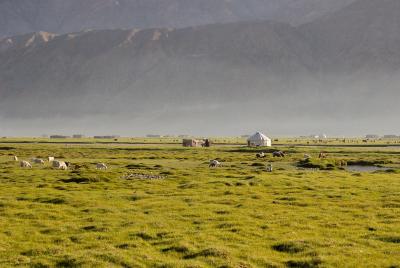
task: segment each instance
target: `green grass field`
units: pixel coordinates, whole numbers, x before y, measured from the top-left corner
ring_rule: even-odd
[[[78,144],[55,144],[15,143],[14,139],[0,145],[0,267],[241,267],[400,267],[400,147],[346,147],[342,146],[314,147],[288,145],[277,148],[288,153],[287,158],[273,158],[269,152],[266,159],[256,159],[255,154],[262,149],[237,146],[219,146],[208,148],[183,148],[178,145]],[[14,154],[22,160],[52,156],[73,163],[74,167],[66,171],[54,170],[48,163],[44,166],[34,165],[32,169],[21,169],[18,162],[11,161]],[[351,172],[336,163],[342,162],[380,165],[390,168],[386,171],[368,172]],[[313,155],[312,164],[325,169],[301,169],[296,166],[303,158],[304,153]],[[129,174],[159,175],[164,179],[146,180],[127,176]],[[210,159],[218,159],[224,164],[221,168],[209,169],[208,163]],[[106,171],[95,170],[95,164],[103,161],[110,168]],[[328,159],[323,161],[316,159],[321,150],[328,152]],[[274,173],[265,172],[266,163],[273,163]]]

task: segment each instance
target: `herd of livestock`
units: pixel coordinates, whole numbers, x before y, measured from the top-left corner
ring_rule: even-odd
[[[53,168],[59,169],[62,170],[66,170],[71,166],[71,162],[59,161],[61,160],[56,160],[55,157],[47,157],[47,162],[51,164]],[[30,162],[25,160],[21,160],[20,163],[20,167],[25,168],[32,168],[32,164],[30,163],[41,165],[45,165],[46,161],[42,159],[36,158],[32,158]],[[96,169],[104,170],[108,169],[107,165],[103,163],[99,163],[97,164],[96,165]],[[19,160],[17,156],[13,156],[13,160],[18,162]]]
[[[213,168],[222,166],[222,162],[221,164],[218,160],[211,160],[208,167]],[[273,153],[272,151],[272,156],[275,157],[282,158],[286,157],[286,154],[282,151],[274,151]],[[266,158],[267,156],[266,152],[256,153],[256,158]],[[319,154],[319,158],[325,158],[327,157],[326,153],[322,152]],[[304,159],[309,159],[312,157],[308,154],[304,154]],[[272,172],[272,165],[268,165],[267,168],[267,170]]]
[[[71,167],[71,163],[70,162],[60,161],[61,160],[56,160],[55,157],[48,157],[47,162],[51,164],[53,168],[59,169],[62,170],[66,170]],[[33,158],[32,157],[31,162],[29,162],[25,160],[20,161],[20,166],[23,168],[32,168],[32,164],[30,163],[41,165],[45,165],[46,161],[42,159],[37,158]],[[210,168],[214,168],[222,166],[222,163],[217,160],[210,160],[209,165]],[[282,151],[274,151],[272,154],[273,157],[284,157],[287,155]],[[96,165],[96,169],[103,170],[107,170],[108,168],[106,164],[102,163],[97,163]],[[263,152],[255,154],[257,158],[265,158],[267,155]],[[322,152],[319,154],[319,158],[326,158],[326,153]],[[305,153],[304,158],[307,159],[311,158],[311,156]],[[15,161],[19,161],[18,157],[17,156],[13,156],[13,160]],[[269,170],[272,171],[272,165]]]

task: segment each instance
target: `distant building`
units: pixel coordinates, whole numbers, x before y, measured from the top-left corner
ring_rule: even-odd
[[[261,132],[258,132],[248,138],[247,140],[248,144],[248,146],[256,147],[260,146],[264,146],[271,147],[272,145],[272,140]]]
[[[84,135],[80,134],[74,134],[72,137],[76,139],[80,139],[86,137]]]
[[[182,144],[185,147],[201,147],[203,145],[203,141],[192,139],[183,139]]]
[[[319,139],[327,139],[327,135],[325,134],[320,134],[319,137]]]
[[[325,134],[321,134],[317,135],[313,134],[309,136],[309,138],[316,139],[327,139],[327,135]]]
[[[373,134],[368,134],[364,137],[367,139],[378,139],[381,137],[379,135]]]
[[[51,134],[50,139],[64,139],[71,138],[69,136],[59,135],[52,135]]]
[[[161,138],[164,136],[160,135],[153,134],[149,134],[145,136],[148,138]]]
[[[395,135],[384,135],[383,138],[386,139],[396,139],[400,137],[396,135]]]
[[[94,136],[94,139],[115,139],[121,137],[117,135],[107,135],[105,136]]]

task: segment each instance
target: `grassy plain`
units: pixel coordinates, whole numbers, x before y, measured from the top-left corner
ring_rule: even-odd
[[[254,154],[262,149],[234,146],[220,146],[208,148],[183,148],[178,145],[73,144],[14,143],[0,143],[0,267],[24,266],[29,267],[388,267],[400,267],[400,148],[331,146],[327,147],[285,146],[277,148],[287,152],[289,157],[257,159]],[[306,153],[316,157],[321,150],[326,151],[330,160],[374,163],[390,167],[390,170],[371,173],[347,171],[341,167],[335,167],[330,170],[300,169],[295,166]],[[45,158],[51,156],[71,162],[76,166],[68,171],[54,170],[48,164],[42,166],[34,165],[33,169],[23,169],[11,159],[14,154],[25,161],[33,157]],[[149,180],[126,178],[126,174],[150,174],[164,176],[164,179]],[[218,159],[225,164],[216,170],[208,168],[209,159]],[[102,161],[110,167],[107,171],[96,170],[94,165]],[[274,173],[264,172],[265,163],[273,163]]]

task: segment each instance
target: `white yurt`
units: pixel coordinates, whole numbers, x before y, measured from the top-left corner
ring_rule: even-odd
[[[271,147],[272,145],[271,139],[262,133],[260,132],[258,132],[248,138],[247,140],[248,144],[248,146],[264,146]]]

